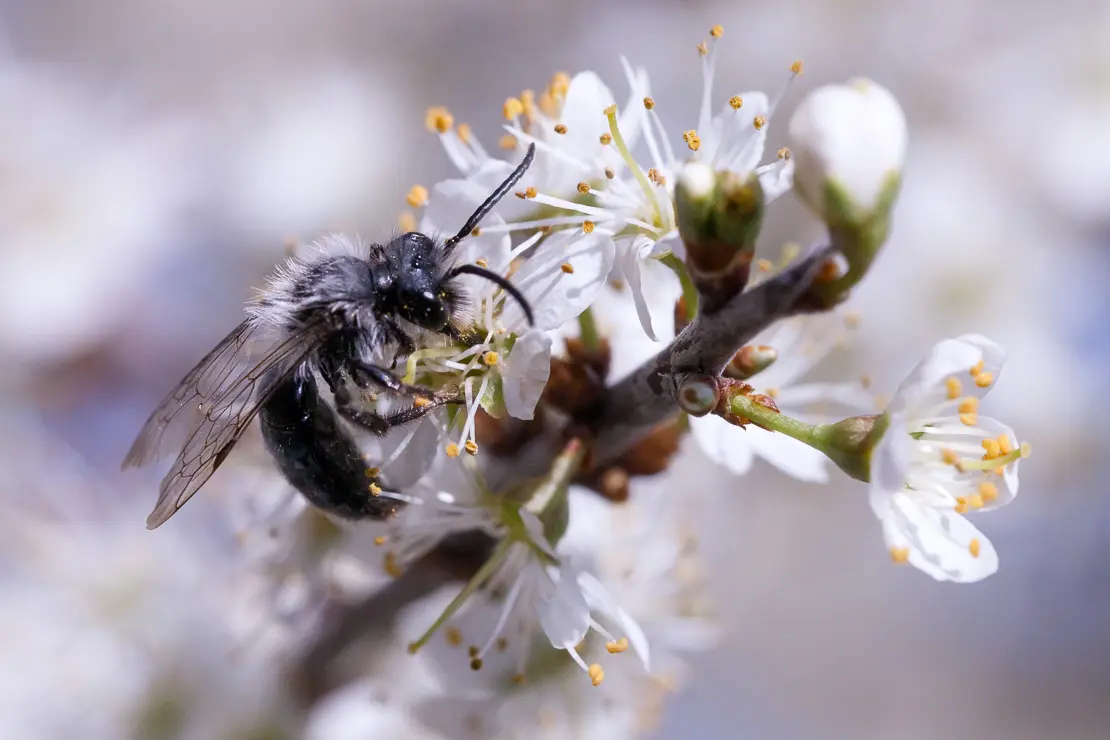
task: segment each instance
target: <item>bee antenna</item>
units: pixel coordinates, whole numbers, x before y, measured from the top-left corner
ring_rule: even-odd
[[[475,211],[456,235],[446,240],[443,245],[445,254],[449,254],[458,243],[475,229],[481,221],[516,184],[529,168],[534,158],[535,150],[535,144],[531,143],[521,163]]]
[[[484,278],[496,284],[515,299],[522,308],[530,327],[535,325],[532,309],[529,302],[519,290],[510,281],[498,274],[474,264],[463,264],[451,270],[443,279],[448,280],[463,274],[469,274]]]

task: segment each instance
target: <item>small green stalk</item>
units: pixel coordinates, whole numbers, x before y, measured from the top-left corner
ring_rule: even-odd
[[[699,295],[687,268],[684,262],[671,252],[659,259],[662,263],[674,271],[679,278],[686,310],[687,320],[691,321],[697,316]]]
[[[578,316],[578,321],[580,332],[580,336],[584,349],[588,352],[595,352],[601,349],[601,337],[593,314],[591,308],[588,308]]]

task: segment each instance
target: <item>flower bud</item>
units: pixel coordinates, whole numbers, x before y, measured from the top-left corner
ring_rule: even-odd
[[[868,218],[877,211],[889,209],[904,162],[907,139],[905,115],[890,91],[869,80],[856,78],[845,85],[829,85],[814,90],[801,102],[790,121],[789,132],[795,164],[795,188],[816,215],[831,224],[852,224]]]
[[[730,171],[715,172],[707,163],[695,160],[684,165],[678,177],[675,189],[675,204],[678,229],[686,251],[686,265],[700,295],[707,300],[703,310],[710,311],[743,289],[747,282],[756,241],[762,223],[764,196],[758,177],[752,173],[741,174]]]
[[[776,349],[765,345],[747,345],[738,350],[723,372],[724,376],[730,378],[738,380],[747,380],[766,369],[778,359],[778,353]]]
[[[848,273],[827,290],[844,292],[863,276],[887,235],[891,211],[899,190],[907,143],[906,117],[890,91],[869,80],[856,78],[845,85],[829,85],[814,90],[800,104],[790,121],[789,132],[795,165],[795,190],[811,210],[828,225],[833,246],[839,249],[848,261]]]

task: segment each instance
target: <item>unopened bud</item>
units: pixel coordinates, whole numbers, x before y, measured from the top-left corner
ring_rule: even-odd
[[[832,242],[846,257],[850,268],[845,278],[834,286],[842,291],[854,285],[866,271],[888,234],[891,212],[899,190],[907,143],[907,130],[905,116],[898,102],[888,90],[870,80],[856,79],[844,85],[829,85],[814,90],[799,105],[790,121],[789,133],[795,166],[795,190],[811,210],[828,225]]]
[[[676,217],[680,236],[685,246],[687,267],[700,294],[707,299],[703,309],[708,312],[745,288],[763,215],[764,195],[757,176],[751,173],[741,174],[729,171],[716,172],[705,162],[695,160],[684,165],[679,174],[675,190]]]
[[[727,377],[739,380],[746,380],[763,371],[777,360],[779,354],[775,348],[764,345],[746,345],[737,352],[726,367],[723,374]]]

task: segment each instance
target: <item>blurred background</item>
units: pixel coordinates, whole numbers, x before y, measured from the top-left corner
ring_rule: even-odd
[[[118,464],[153,403],[240,319],[243,301],[284,253],[285,243],[338,229],[376,240],[388,238],[413,183],[428,185],[455,173],[422,122],[425,107],[445,104],[491,148],[497,143],[504,97],[544,85],[554,71],[596,70],[624,100],[619,54],[648,69],[658,110],[672,132],[694,120],[702,83],[695,46],[714,23],[724,24],[717,91],[778,90],[793,59],[807,64],[772,125],[772,145],[785,145],[785,120],[805,89],[863,74],[897,94],[910,121],[910,155],[891,240],[855,301],[863,320],[853,342],[820,371],[830,378],[868,376],[888,391],[937,339],[975,330],[1006,345],[1010,361],[987,407],[1034,445],[1017,503],[977,521],[1003,555],[1001,572],[976,587],[945,585],[889,563],[862,487],[844,479],[826,488],[802,486],[764,466],[738,480],[706,464],[692,443],[682,463],[692,485],[720,489],[720,507],[704,537],[713,559],[727,640],[719,651],[695,659],[692,686],[669,704],[657,736],[796,738],[1097,738],[1110,724],[1110,508],[1106,487],[1110,292],[1110,4],[1083,0],[987,2],[612,0],[608,2],[272,0],[103,0],[95,4],[41,0],[0,5],[0,380],[6,413],[31,410],[108,482],[154,503],[154,484],[119,483]],[[819,238],[819,226],[788,196],[773,206],[761,249]]]

